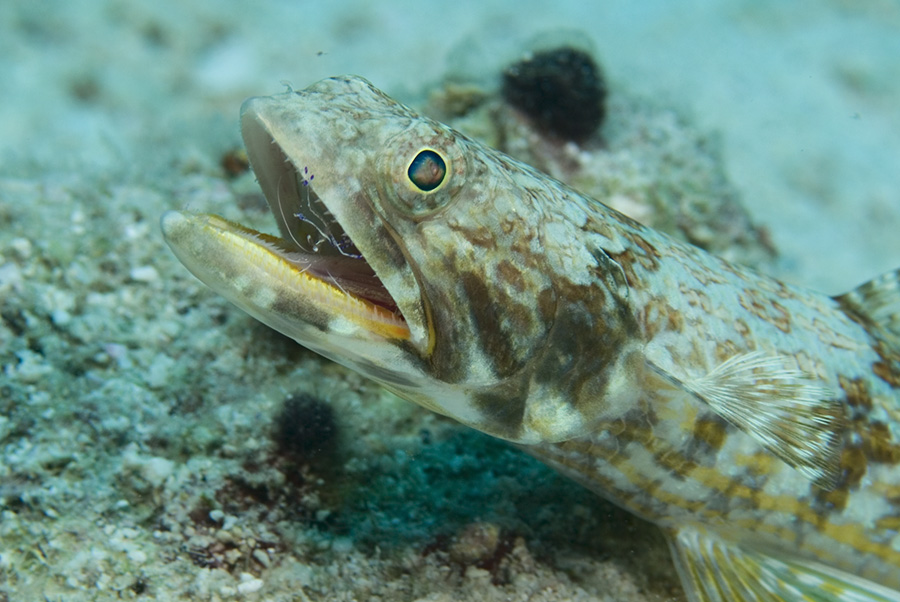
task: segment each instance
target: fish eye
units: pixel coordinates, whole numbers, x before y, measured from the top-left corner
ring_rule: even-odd
[[[445,181],[447,173],[447,168],[445,160],[436,151],[429,149],[422,149],[412,160],[407,169],[407,174],[409,179],[417,188],[423,192],[430,192],[436,189]]]
[[[467,172],[466,143],[452,132],[423,123],[417,128],[405,129],[387,141],[382,152],[378,154],[377,167],[379,174],[376,184],[385,200],[405,217],[418,221],[428,219],[454,202],[460,191],[465,185]]]

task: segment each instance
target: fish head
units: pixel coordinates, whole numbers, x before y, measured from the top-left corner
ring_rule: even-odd
[[[598,252],[581,242],[586,211],[550,195],[544,176],[392,100],[361,77],[340,77],[322,81],[304,90],[246,100],[240,119],[249,159],[280,230],[281,238],[264,235],[218,218],[171,211],[163,217],[163,232],[179,259],[203,281],[260,320],[310,348],[373,379],[400,396],[494,436],[524,444],[570,439],[589,431],[616,409],[604,400],[629,391],[633,353],[627,353],[619,308],[610,320],[597,320],[597,303],[619,307],[605,278],[596,279]],[[222,242],[221,230],[241,240],[237,247]]]

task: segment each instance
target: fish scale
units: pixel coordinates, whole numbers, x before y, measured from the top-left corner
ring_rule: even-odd
[[[279,181],[307,169],[317,177],[308,186],[324,206],[322,228],[341,228],[358,252],[333,265],[326,279],[298,266],[323,261],[313,252],[300,260],[267,237],[213,216],[168,211],[162,218],[163,234],[178,258],[200,279],[253,316],[304,345],[376,381],[402,397],[516,445],[609,500],[660,526],[667,535],[676,566],[690,600],[900,600],[900,274],[890,272],[836,299],[799,288],[730,263],[646,227],[540,173],[394,101],[358,76],[327,79],[301,91],[247,100],[242,110],[242,130],[250,160],[285,239],[296,238],[308,225],[283,210]],[[362,266],[373,282],[350,284],[348,265]]]

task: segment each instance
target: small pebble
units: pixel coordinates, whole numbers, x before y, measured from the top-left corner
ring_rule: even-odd
[[[495,553],[500,541],[500,527],[490,523],[473,523],[463,529],[449,549],[450,558],[461,564],[471,564],[491,558]]]
[[[237,587],[238,593],[246,595],[246,594],[258,592],[263,587],[264,583],[262,580],[254,577],[250,574],[246,573],[242,573],[240,578],[241,582]]]
[[[268,555],[264,550],[260,549],[255,549],[252,553],[253,558],[259,562],[263,566],[269,568],[271,561]]]
[[[155,282],[159,279],[159,275],[156,269],[152,266],[139,266],[131,269],[129,275],[132,281],[147,283]]]

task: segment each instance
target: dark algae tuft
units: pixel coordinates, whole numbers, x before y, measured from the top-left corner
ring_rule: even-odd
[[[590,55],[583,51],[567,47],[561,47],[532,54],[526,58],[509,66],[503,74],[502,94],[506,102],[525,113],[538,127],[564,139],[581,143],[588,139],[598,128],[602,122],[605,114],[606,85],[600,69]]]
[[[274,440],[280,452],[290,456],[303,457],[312,457],[324,452],[332,451],[337,432],[332,408],[326,403],[309,394],[299,394],[286,399],[281,410],[276,419]]]

